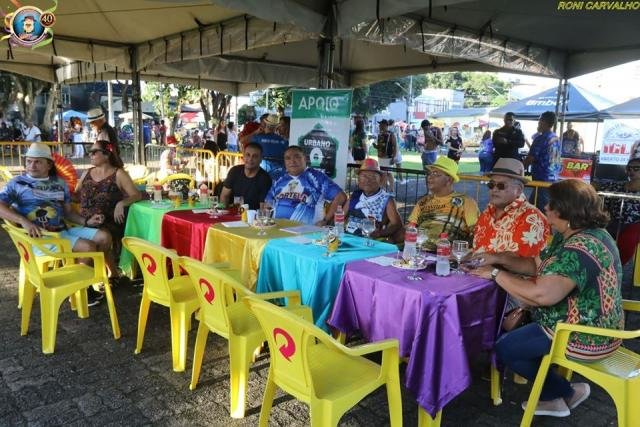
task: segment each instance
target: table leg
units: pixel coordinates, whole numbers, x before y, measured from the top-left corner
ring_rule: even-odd
[[[494,406],[501,405],[502,401],[501,396],[501,373],[492,363],[491,368],[491,379],[490,377],[491,385],[491,397]]]
[[[418,427],[439,427],[441,423],[442,410],[438,411],[434,420],[422,407],[418,406]]]

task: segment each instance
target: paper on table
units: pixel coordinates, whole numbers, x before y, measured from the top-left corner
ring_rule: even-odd
[[[294,236],[296,237],[289,238],[286,240],[293,243],[302,244],[308,244],[312,242],[313,240],[303,236]]]
[[[242,221],[231,221],[227,222],[222,222],[221,224],[226,227],[228,228],[232,228],[247,227],[249,226],[246,222]]]
[[[192,213],[196,214],[209,213],[210,211],[210,209],[192,209]]]
[[[283,228],[280,230],[287,232],[297,234],[302,234],[322,231],[322,228],[314,225],[302,225],[298,226]]]
[[[374,263],[378,265],[385,266],[391,266],[394,261],[397,259],[385,256],[376,256],[378,257],[367,258],[366,261]]]

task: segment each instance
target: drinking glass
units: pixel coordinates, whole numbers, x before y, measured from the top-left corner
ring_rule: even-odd
[[[155,200],[153,200],[154,188],[154,186],[152,185],[146,185],[145,187],[145,191],[148,196],[148,198],[151,202],[152,204],[156,204]]]
[[[373,246],[373,243],[370,238],[370,234],[376,229],[375,218],[371,217],[370,217],[363,219],[362,226],[362,230],[365,235],[366,235],[367,239],[365,242],[365,246],[369,246],[369,247]]]
[[[258,236],[263,236],[267,235],[264,228],[269,222],[271,218],[271,213],[272,213],[271,209],[266,208],[264,209],[259,209],[256,214],[256,218],[255,222],[256,222],[259,229]]]
[[[210,206],[210,218],[217,218],[219,217],[218,213],[218,209],[219,198],[217,195],[211,194],[209,198]]]
[[[413,270],[411,274],[407,278],[408,280],[415,281],[423,280],[423,278],[416,273],[421,267],[423,262],[423,258],[421,254],[419,249],[417,248],[415,253],[409,261]]]
[[[454,274],[465,274],[460,268],[460,263],[462,259],[469,251],[469,244],[467,241],[459,240],[454,240],[452,246],[452,253],[457,261],[457,267]]]
[[[244,200],[243,196],[234,196],[233,201],[233,207],[235,211],[239,213],[241,205],[244,204]]]
[[[325,257],[332,257],[337,250],[339,246],[339,240],[338,236],[334,227],[329,227],[327,231],[326,238],[326,252],[322,255]]]
[[[427,230],[424,228],[419,228],[418,230],[416,242],[417,246],[417,251],[419,252],[424,250],[424,243],[428,241],[428,237]]]

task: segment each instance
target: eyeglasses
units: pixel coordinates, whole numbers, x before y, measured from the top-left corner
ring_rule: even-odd
[[[499,190],[503,190],[508,187],[508,184],[506,183],[500,182],[490,181],[487,183],[487,187],[490,189],[492,189],[496,188]]]
[[[437,172],[430,172],[428,175],[428,177],[432,177],[437,178],[448,176],[446,174]]]
[[[631,171],[636,172],[640,171],[640,166],[627,166],[627,171]]]
[[[95,155],[97,153],[103,153],[104,155],[105,151],[101,149],[91,149],[93,150],[89,150],[89,154],[91,155]]]

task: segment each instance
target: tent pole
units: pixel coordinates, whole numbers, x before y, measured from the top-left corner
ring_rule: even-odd
[[[115,123],[113,109],[113,90],[111,80],[107,80],[107,85],[108,97],[107,101],[108,105],[108,121],[109,125],[114,126],[115,126]]]
[[[563,132],[564,128],[566,111],[568,102],[568,83],[566,78],[561,80],[562,90],[562,97],[560,106],[557,105],[557,109],[559,107],[561,108],[560,123],[560,129],[558,135],[561,139]]]
[[[63,141],[64,128],[63,113],[63,106],[62,85],[61,83],[57,83],[53,85],[53,89],[57,98],[56,106],[57,110],[56,114],[57,118],[57,142],[62,143]],[[60,152],[62,155],[62,150],[60,147]]]
[[[335,27],[335,18],[333,9],[332,7],[330,13],[327,14],[327,21],[325,27],[325,36],[322,35],[318,43],[319,65],[319,76],[318,87],[324,89],[329,89],[333,87],[334,55],[335,45],[334,41]]]
[[[144,145],[142,135],[142,112],[141,91],[140,74],[137,68],[137,48],[133,46],[130,50],[130,57],[132,73],[133,103],[133,118],[134,140],[134,164],[146,164],[144,153]]]

